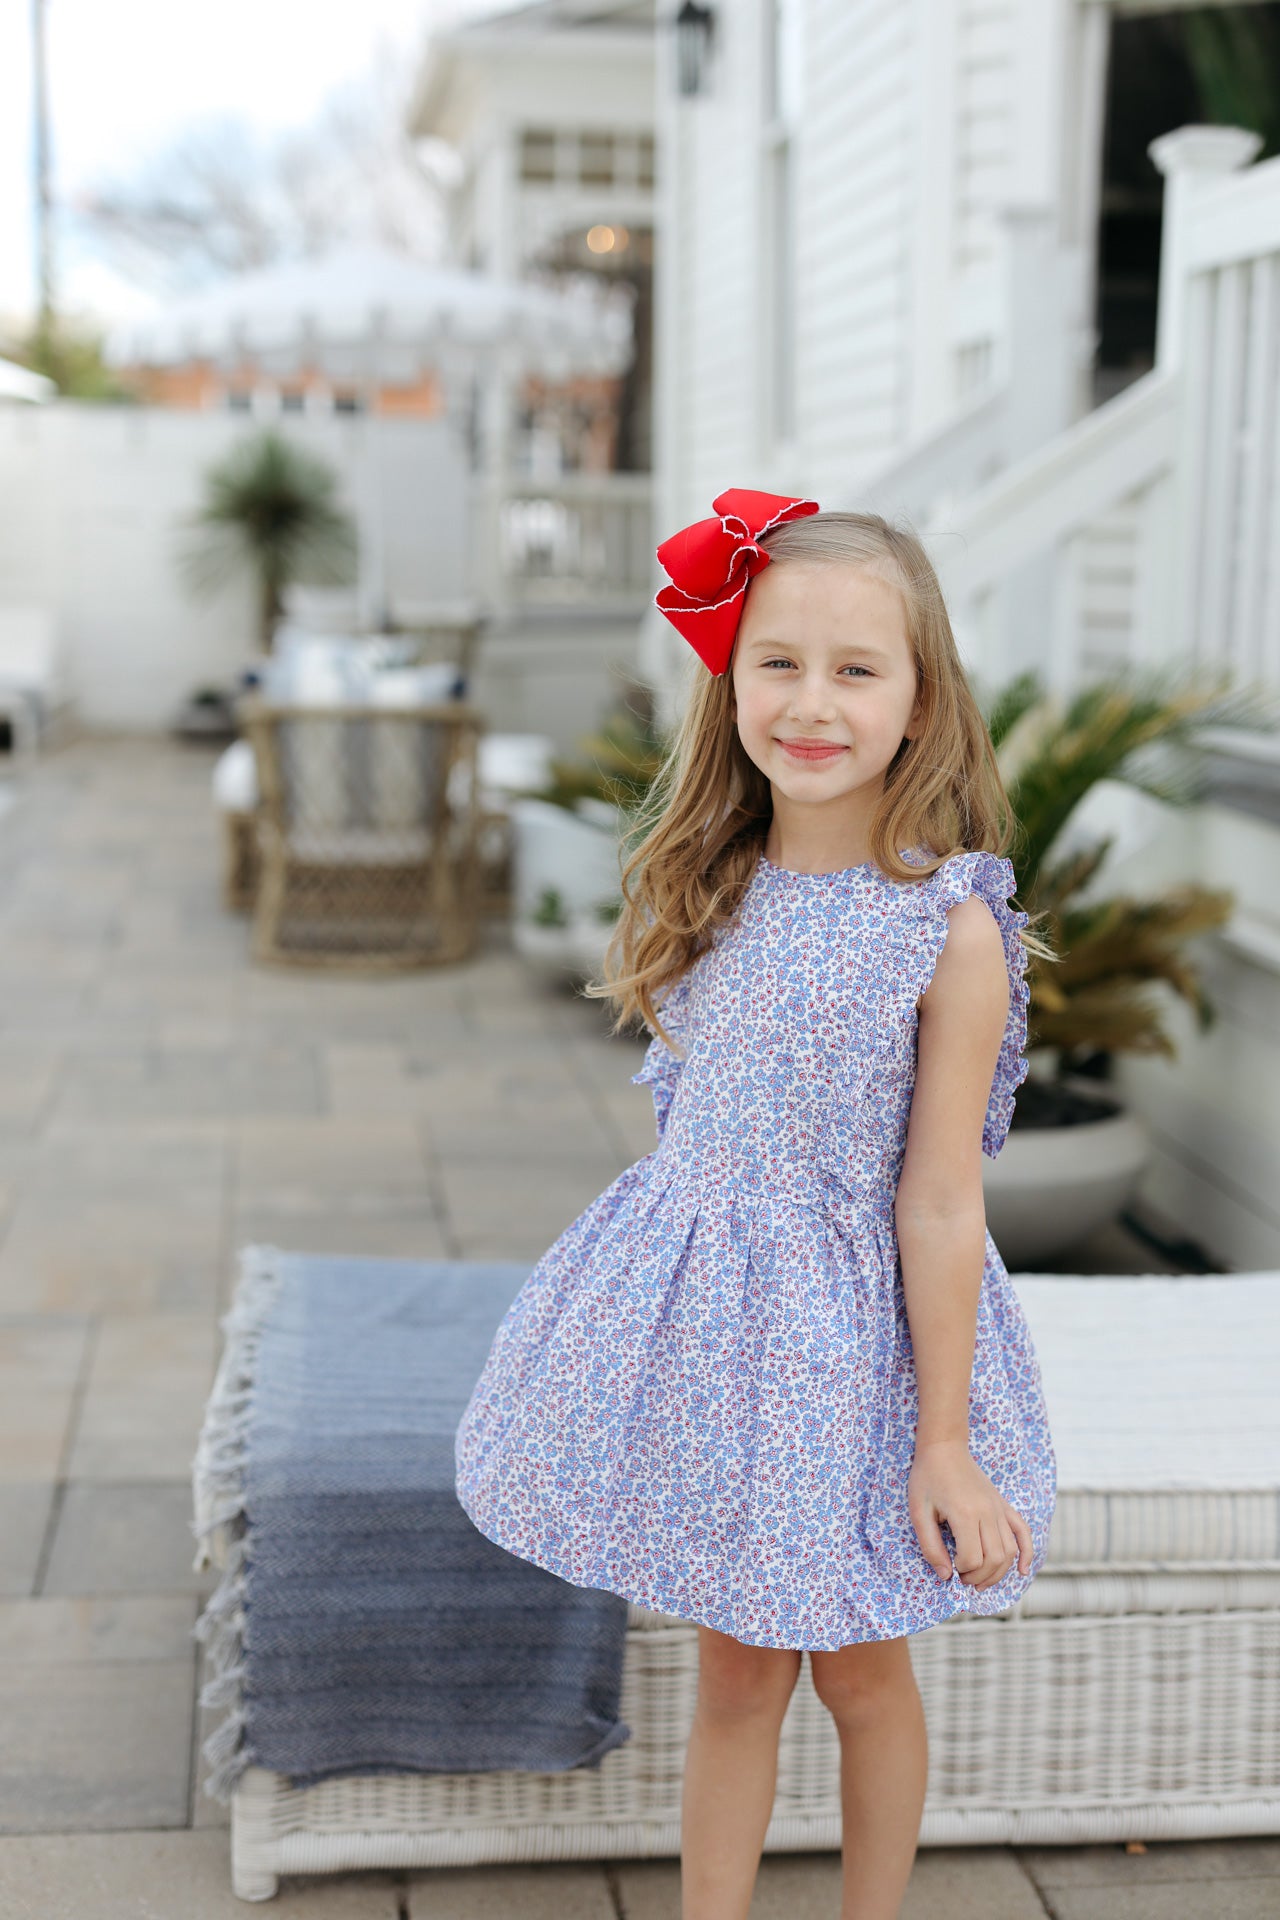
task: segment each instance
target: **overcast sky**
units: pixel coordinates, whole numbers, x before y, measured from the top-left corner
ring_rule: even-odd
[[[48,57],[56,191],[70,197],[104,175],[122,178],[198,118],[233,115],[264,131],[308,123],[329,93],[370,66],[381,38],[415,58],[429,29],[465,13],[493,11],[491,0],[341,0],[327,7],[312,0],[224,0],[203,8],[174,0],[48,0]],[[33,307],[34,274],[31,229],[31,105],[30,0],[6,0],[0,7],[0,317],[20,317]],[[66,252],[61,265],[61,295],[67,306],[95,306],[106,320],[129,309],[130,293],[103,266]]]

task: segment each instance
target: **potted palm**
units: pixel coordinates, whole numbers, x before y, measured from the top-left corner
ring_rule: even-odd
[[[588,978],[598,972],[620,906],[619,849],[629,822],[663,764],[665,748],[648,707],[632,689],[627,700],[607,718],[599,733],[583,741],[581,759],[554,761],[550,783],[514,803],[511,811],[514,845],[514,943],[518,952],[544,977],[570,981]]]
[[[219,592],[236,579],[249,574],[255,586],[258,643],[262,654],[270,654],[275,630],[283,612],[285,590],[292,584],[342,586],[354,579],[357,546],[354,521],[336,502],[337,476],[326,463],[278,433],[269,430],[238,443],[227,456],[207,471],[203,504],[184,523],[185,542],[178,560],[186,584],[199,595]]]
[[[1205,727],[1257,728],[1272,723],[1257,695],[1204,684],[1162,668],[1158,676],[1137,670],[1088,686],[1064,701],[1047,695],[1036,674],[1022,674],[999,693],[986,716],[1019,830],[1010,854],[1017,880],[1017,898],[1059,958],[1029,965],[1028,1048],[1031,1071],[1018,1091],[1009,1139],[997,1160],[983,1163],[988,1225],[1005,1261],[1016,1266],[1048,1258],[1117,1216],[1135,1187],[1150,1150],[1146,1129],[1106,1084],[1112,1059],[1121,1052],[1177,1056],[1164,1015],[1168,991],[1188,1002],[1202,1030],[1215,1018],[1190,952],[1193,942],[1231,917],[1232,894],[1191,884],[1149,899],[1109,893],[1098,883],[1115,835],[1088,835],[1074,816],[1101,781],[1119,782],[1177,807],[1192,804],[1203,794],[1196,734]]]

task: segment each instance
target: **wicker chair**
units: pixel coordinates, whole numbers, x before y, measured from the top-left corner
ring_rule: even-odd
[[[476,749],[482,723],[477,711],[459,703],[400,707],[286,705],[251,701],[242,709],[242,721],[254,748],[261,799],[258,817],[259,874],[252,932],[252,955],[260,961],[383,969],[458,961],[472,950],[477,922],[476,843],[479,814]]]

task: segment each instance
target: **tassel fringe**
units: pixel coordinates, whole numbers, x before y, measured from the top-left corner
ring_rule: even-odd
[[[221,1803],[228,1801],[242,1772],[257,1759],[248,1736],[242,1692],[245,1578],[252,1543],[244,1502],[245,1474],[260,1342],[280,1284],[283,1255],[278,1248],[254,1245],[241,1250],[239,1280],[230,1311],[220,1320],[225,1346],[207,1406],[194,1460],[195,1513],[192,1525],[197,1544],[195,1570],[221,1565],[221,1577],[192,1631],[205,1648],[207,1675],[199,1697],[202,1706],[226,1706],[229,1710],[201,1747],[209,1767],[204,1792]]]

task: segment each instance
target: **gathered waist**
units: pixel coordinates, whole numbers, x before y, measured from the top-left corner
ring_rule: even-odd
[[[896,1190],[896,1173],[867,1180],[865,1169],[846,1169],[819,1155],[780,1154],[751,1145],[720,1142],[692,1149],[689,1143],[667,1138],[649,1160],[649,1179],[664,1189],[677,1188],[695,1193],[702,1203],[808,1208],[837,1216],[843,1225],[876,1219],[892,1228]]]

